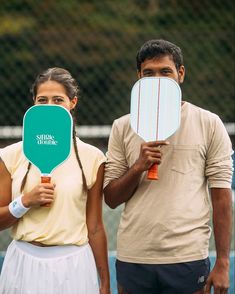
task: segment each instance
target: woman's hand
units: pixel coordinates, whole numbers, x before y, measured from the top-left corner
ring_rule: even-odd
[[[54,195],[54,191],[55,185],[51,183],[40,183],[32,189],[29,193],[25,193],[22,198],[22,202],[25,207],[44,206],[51,206],[51,205],[54,201],[55,197]]]

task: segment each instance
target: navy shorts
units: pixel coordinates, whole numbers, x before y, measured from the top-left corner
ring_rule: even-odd
[[[172,264],[140,264],[118,261],[117,259],[116,263],[117,283],[125,290],[124,293],[133,294],[191,294],[202,289],[204,287],[210,271],[210,262],[209,257],[205,259],[196,261]]]

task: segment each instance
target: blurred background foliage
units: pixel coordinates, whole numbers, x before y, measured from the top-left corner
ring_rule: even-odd
[[[234,41],[235,21],[234,15],[235,1],[227,0],[206,0],[202,1],[194,0],[105,0],[101,1],[93,0],[88,1],[82,0],[43,0],[39,1],[29,0],[0,0],[0,125],[22,125],[22,118],[25,111],[32,103],[29,90],[37,74],[41,71],[49,67],[59,66],[68,69],[78,81],[80,86],[80,100],[77,118],[79,125],[110,125],[115,118],[129,112],[130,91],[136,79],[136,68],[135,59],[137,51],[142,44],[149,39],[164,38],[180,46],[183,51],[186,70],[186,78],[183,88],[183,99],[210,110],[218,114],[224,122],[234,121],[235,105],[234,101],[235,87],[234,71],[235,67]]]

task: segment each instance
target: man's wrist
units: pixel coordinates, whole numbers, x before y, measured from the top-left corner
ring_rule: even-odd
[[[133,172],[138,175],[140,175],[144,172],[143,171],[141,168],[140,164],[137,163],[139,162],[135,162],[132,167]]]
[[[230,261],[229,257],[217,257],[216,260],[216,265],[221,266],[219,267],[229,268],[230,262]]]

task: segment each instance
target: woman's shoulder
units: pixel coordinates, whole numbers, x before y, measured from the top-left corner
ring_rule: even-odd
[[[12,144],[0,149],[0,156],[8,170],[11,174],[16,170],[18,166],[27,161],[23,153],[23,146],[22,142],[18,142],[13,144]]]
[[[19,141],[19,142],[11,144],[12,145],[8,145],[2,148],[0,148],[0,154],[6,155],[10,155],[19,156],[22,154],[22,150],[23,146],[22,141]]]
[[[93,145],[89,144],[84,142],[78,138],[76,139],[77,143],[78,150],[79,154],[80,152],[85,153],[91,156],[94,155],[92,156],[99,155],[103,155],[104,157],[104,153],[98,148]]]

